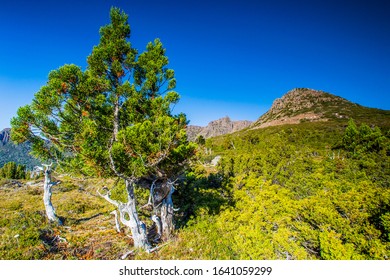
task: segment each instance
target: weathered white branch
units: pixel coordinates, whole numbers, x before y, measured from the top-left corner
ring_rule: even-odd
[[[122,260],[126,259],[129,255],[133,255],[136,251],[137,250],[133,250],[129,251],[122,255],[121,258]]]
[[[55,181],[57,182],[52,182],[50,183],[51,187],[58,185],[62,182],[60,181]]]
[[[60,225],[62,225],[62,223],[58,217],[56,215],[55,210],[53,206],[51,201],[52,191],[52,187],[60,183],[59,181],[55,182],[51,182],[51,169],[52,163],[49,165],[44,164],[42,165],[46,168],[45,169],[41,167],[36,168],[39,169],[44,170],[44,177],[45,175],[44,182],[44,194],[43,199],[45,207],[47,218],[48,216],[49,221],[54,222]]]
[[[140,207],[141,209],[150,208],[150,207],[155,208],[154,201],[154,194],[155,182],[158,180],[154,180],[152,183],[150,190],[150,192],[147,204],[144,205]]]
[[[36,171],[44,171],[44,168],[39,166],[35,166],[33,170]]]
[[[109,214],[113,214],[115,217],[115,224],[117,232],[119,233],[121,232],[120,227],[119,221],[118,218],[117,211],[115,210],[113,211]]]
[[[43,164],[42,164],[45,168],[45,170],[50,170],[51,172],[51,168],[53,163],[49,164],[51,165]]]
[[[151,253],[156,251],[167,245],[171,243],[173,241],[168,241],[170,242],[167,242],[159,246],[157,246],[153,248],[146,251],[147,253]]]
[[[111,199],[109,190],[104,196],[97,190],[98,195],[103,198],[109,202],[117,207],[119,212],[119,219],[121,223],[130,228],[134,242],[134,247],[138,248],[142,248],[146,251],[150,249],[150,244],[148,243],[146,231],[146,225],[139,219],[138,214],[136,208],[136,202],[134,194],[134,189],[133,182],[125,180],[127,193],[128,193],[128,202],[124,203]],[[116,220],[117,222],[117,215]],[[118,231],[118,224],[117,229]]]
[[[110,203],[118,207],[119,207],[119,202],[114,200],[109,197],[110,193],[111,192],[108,192],[104,195],[102,195],[99,191],[98,189],[97,191],[98,195],[105,199]]]

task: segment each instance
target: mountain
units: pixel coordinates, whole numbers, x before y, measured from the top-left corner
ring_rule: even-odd
[[[390,115],[390,111],[365,107],[347,100],[343,98],[323,91],[304,88],[297,88],[288,92],[282,97],[275,100],[270,110],[253,123],[252,128],[261,128],[286,124],[296,124],[306,122],[331,121],[344,121],[350,118],[363,122],[369,119],[372,124],[383,125],[388,123]]]
[[[188,126],[187,131],[188,139],[193,142],[197,137],[201,135],[205,138],[208,138],[227,134],[235,132],[243,129],[251,125],[253,122],[245,120],[243,121],[232,121],[227,115],[226,117],[216,120],[210,122],[206,127],[196,126],[191,126],[193,125]]]
[[[24,143],[19,145],[15,145],[10,138],[11,133],[11,129],[7,128],[0,131],[0,169],[6,162],[16,162],[17,164],[21,164],[26,165],[27,168],[30,169],[39,164],[39,162],[29,154],[31,150],[31,143]]]
[[[6,128],[0,132],[0,145],[6,145],[10,140],[10,128]]]
[[[200,132],[205,128],[205,127],[193,125],[189,125],[188,127],[187,125],[187,137],[189,141],[195,141]]]

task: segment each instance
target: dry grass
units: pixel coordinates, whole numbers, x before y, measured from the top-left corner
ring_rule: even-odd
[[[115,208],[104,200],[96,195],[96,190],[104,185],[112,184],[112,182],[94,179],[82,181],[77,181],[66,178],[61,178],[62,182],[59,186],[54,187],[52,201],[58,215],[64,222],[63,226],[48,225],[45,215],[44,206],[42,200],[42,184],[38,182],[19,182],[19,183],[3,180],[0,189],[0,232],[1,236],[0,247],[0,259],[117,259],[133,245],[128,232],[116,233],[113,217],[109,213]]]

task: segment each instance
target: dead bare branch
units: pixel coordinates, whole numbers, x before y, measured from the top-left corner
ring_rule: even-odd
[[[109,195],[110,195],[110,191],[109,191],[104,195],[99,192],[99,190],[97,190],[98,195],[103,198],[107,200],[110,203],[118,207],[119,207],[120,203],[119,202],[112,199],[111,199]]]
[[[109,214],[113,214],[115,217],[115,224],[117,232],[120,233],[121,231],[119,222],[117,212],[116,210],[113,211]]]

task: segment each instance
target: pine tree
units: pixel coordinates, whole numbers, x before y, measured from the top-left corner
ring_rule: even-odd
[[[348,125],[344,133],[344,135],[342,139],[342,143],[343,145],[346,149],[355,153],[358,142],[359,131],[353,119],[350,119],[348,123]]]
[[[8,162],[1,168],[0,169],[0,178],[15,179],[25,179],[26,177],[26,169],[25,165],[19,165],[14,162]]]
[[[88,58],[88,68],[84,71],[76,65],[66,65],[50,73],[48,83],[36,94],[32,104],[18,109],[18,116],[12,120],[13,140],[19,143],[29,140],[33,143],[33,152],[43,160],[57,162],[60,167],[78,173],[102,176],[115,176],[125,181],[128,201],[124,203],[111,199],[109,192],[101,196],[118,207],[121,222],[131,229],[135,247],[151,250],[145,224],[139,219],[134,191],[135,185],[150,189],[149,203],[154,212],[153,220],[158,230],[157,239],[167,240],[173,232],[173,210],[172,195],[175,183],[189,158],[193,153],[194,146],[188,143],[185,130],[187,122],[184,114],[172,115],[171,106],[179,101],[179,94],[174,91],[176,84],[173,70],[167,68],[168,62],[162,43],[157,39],[147,45],[146,51],[140,54],[129,44],[130,28],[127,15],[118,8],[112,8],[110,12],[111,22],[100,29],[100,41]]]

